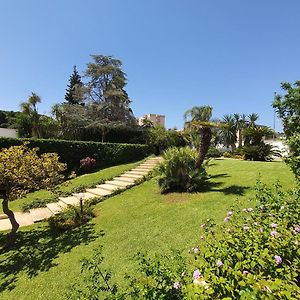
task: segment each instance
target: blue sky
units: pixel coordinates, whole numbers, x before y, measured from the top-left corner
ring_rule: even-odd
[[[18,110],[20,102],[26,100],[32,90],[42,96],[41,113],[49,113],[52,105],[63,101],[66,87],[74,63],[82,73],[90,59],[90,54],[99,54],[112,55],[122,60],[128,79],[127,91],[133,101],[132,107],[136,116],[151,113],[165,114],[168,127],[182,127],[184,112],[191,107],[201,105],[211,105],[214,109],[214,117],[220,117],[227,113],[260,113],[260,123],[273,126],[273,112],[271,105],[275,91],[280,91],[280,82],[300,80],[300,20],[299,16],[300,0],[183,0],[42,0],[0,0],[0,109],[11,110]],[[277,129],[281,125],[277,119]]]

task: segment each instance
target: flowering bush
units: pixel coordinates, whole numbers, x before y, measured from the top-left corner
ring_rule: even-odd
[[[88,172],[94,169],[96,165],[96,159],[88,157],[85,158],[80,160],[80,169],[86,172]]]

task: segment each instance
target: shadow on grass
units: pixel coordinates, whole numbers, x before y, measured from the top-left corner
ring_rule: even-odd
[[[74,229],[74,230],[61,233],[54,232],[47,228],[40,228],[27,231],[21,231],[17,233],[18,237],[14,249],[7,252],[2,252],[0,256],[0,292],[7,290],[11,290],[15,288],[17,284],[19,273],[24,273],[30,278],[37,276],[40,272],[44,272],[57,265],[56,259],[61,254],[69,252],[75,247],[82,244],[88,244],[104,233],[102,232],[96,234],[92,224],[87,224],[87,225]],[[0,243],[5,240],[4,234],[0,234]]]

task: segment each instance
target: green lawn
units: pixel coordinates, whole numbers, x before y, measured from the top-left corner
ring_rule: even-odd
[[[253,200],[254,192],[253,187],[259,174],[264,182],[271,183],[280,180],[282,185],[286,188],[293,187],[294,183],[293,175],[283,162],[251,162],[226,159],[220,159],[212,162],[209,172],[212,176],[210,188],[205,192],[193,194],[179,193],[160,195],[157,185],[153,179],[113,197],[109,198],[96,206],[97,217],[86,226],[67,233],[58,235],[51,234],[45,223],[20,230],[18,244],[19,250],[0,255],[0,283],[1,299],[62,299],[66,289],[71,283],[81,283],[79,259],[92,255],[93,250],[103,245],[103,254],[105,258],[105,266],[112,270],[115,280],[122,282],[123,275],[127,272],[134,275],[135,269],[135,263],[131,258],[139,251],[154,253],[162,253],[172,248],[181,249],[185,254],[189,248],[196,245],[199,240],[199,225],[209,218],[214,218],[218,222],[222,221],[228,208],[241,201],[241,207],[255,204]],[[4,235],[0,234],[1,239]]]
[[[80,186],[84,186],[88,187],[96,185],[99,181],[104,180],[108,180],[125,172],[135,167],[143,161],[138,161],[140,162],[129,163],[102,169],[96,172],[79,176],[66,182],[59,187],[59,191],[64,192],[71,192],[73,188]],[[10,208],[14,211],[22,211],[22,207],[23,205],[32,201],[36,199],[42,199],[54,197],[51,191],[43,189],[38,191],[27,194],[24,198],[18,200],[10,202]],[[2,206],[0,206],[0,214],[3,213]]]

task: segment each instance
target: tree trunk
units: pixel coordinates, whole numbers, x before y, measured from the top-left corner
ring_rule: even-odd
[[[236,144],[234,143],[231,144],[232,151],[233,153],[236,149]]]
[[[196,168],[198,168],[199,170],[202,165],[208,151],[212,137],[212,132],[210,127],[202,126],[204,127],[200,128],[200,135],[201,142],[200,140],[199,154],[198,159],[196,163]]]
[[[241,148],[242,146],[243,137],[242,134],[243,131],[240,127],[239,132],[238,143],[238,147]]]
[[[8,217],[12,226],[12,228],[11,232],[7,235],[7,239],[6,248],[10,248],[14,243],[16,238],[16,233],[19,227],[19,225],[16,220],[14,215],[13,211],[10,210],[8,206],[8,199],[6,195],[5,195],[3,199],[2,204],[3,211]]]

